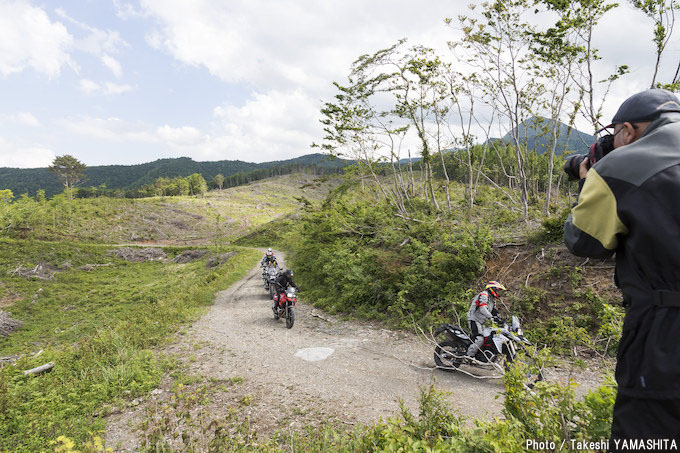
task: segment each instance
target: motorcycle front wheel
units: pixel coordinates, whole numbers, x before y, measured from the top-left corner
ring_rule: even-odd
[[[288,329],[292,328],[295,320],[295,312],[293,307],[289,307],[287,310],[286,322],[286,326]]]
[[[437,344],[435,349],[434,358],[437,367],[448,371],[452,371],[458,368],[462,364],[467,352],[467,348],[461,341],[447,340]]]
[[[542,381],[544,378],[541,368],[534,358],[529,355],[528,351],[524,350],[524,353],[520,353],[519,355],[512,356],[506,349],[503,354],[505,359],[505,370],[507,371],[512,364],[516,362],[521,363],[525,370],[524,374],[526,378],[526,386],[530,389],[538,382]]]

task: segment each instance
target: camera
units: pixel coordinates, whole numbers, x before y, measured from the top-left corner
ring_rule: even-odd
[[[575,181],[580,180],[579,167],[583,160],[587,157],[589,158],[587,165],[588,170],[595,163],[614,149],[613,143],[614,141],[614,135],[609,134],[600,138],[591,146],[588,155],[582,155],[578,154],[569,157],[565,162],[563,169],[568,176],[569,181]]]

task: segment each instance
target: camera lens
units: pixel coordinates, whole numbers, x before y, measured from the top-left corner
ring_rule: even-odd
[[[567,174],[569,181],[577,181],[581,179],[580,176],[579,167],[581,163],[587,156],[578,154],[570,157],[565,161],[563,168],[564,172]]]

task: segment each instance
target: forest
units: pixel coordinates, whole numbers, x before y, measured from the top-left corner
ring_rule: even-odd
[[[223,189],[269,177],[304,170],[319,174],[336,173],[348,163],[340,159],[333,159],[321,154],[310,154],[300,157],[282,161],[267,162],[258,164],[239,161],[196,162],[190,158],[162,159],[148,163],[136,165],[115,165],[87,167],[84,172],[84,179],[76,188],[75,196],[83,198],[95,196],[105,196],[135,198],[143,197],[155,192],[154,186],[159,178],[185,178],[193,174],[200,174],[210,188],[218,187],[215,178],[218,174],[223,176]],[[41,189],[47,197],[63,192],[63,188],[57,177],[46,168],[30,169],[0,168],[0,188],[12,191],[15,196],[26,194],[34,197]]]

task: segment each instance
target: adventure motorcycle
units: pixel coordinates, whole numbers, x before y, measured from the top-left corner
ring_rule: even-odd
[[[434,359],[438,368],[449,371],[457,370],[462,364],[481,366],[489,364],[500,370],[504,370],[516,360],[519,347],[526,351],[526,347],[533,344],[523,336],[519,320],[516,316],[512,316],[512,322],[510,326],[500,318],[496,318],[493,327],[486,327],[483,332],[484,341],[481,350],[477,351],[475,357],[468,356],[467,351],[473,340],[472,336],[460,327],[453,324],[446,324],[439,327],[434,333],[435,338],[445,337],[442,341],[438,341],[434,354]],[[528,376],[530,386],[544,378],[539,370]]]
[[[264,289],[270,292],[270,296],[274,297],[273,296],[274,290],[274,283],[278,275],[280,270],[277,265],[273,265],[263,269],[262,277],[264,282]]]
[[[295,320],[295,307],[297,300],[297,288],[290,286],[283,292],[276,290],[274,294],[273,299],[276,304],[272,309],[273,310],[275,319],[286,318],[286,328],[292,328]]]

